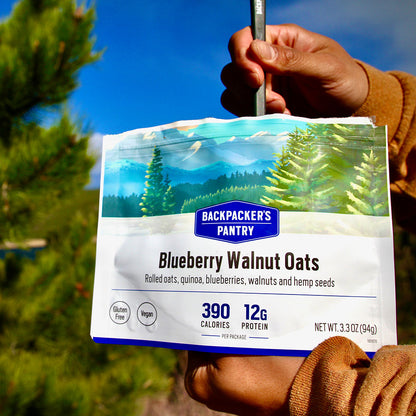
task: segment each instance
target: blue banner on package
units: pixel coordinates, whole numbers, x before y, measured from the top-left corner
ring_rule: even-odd
[[[234,243],[238,243],[277,236],[279,233],[279,210],[275,208],[267,207],[263,205],[255,204],[242,201],[232,201],[197,210],[195,214],[195,235],[201,237]]]

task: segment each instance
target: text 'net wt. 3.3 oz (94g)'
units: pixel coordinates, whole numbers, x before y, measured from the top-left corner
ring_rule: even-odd
[[[103,137],[100,207],[91,333],[96,342],[139,345],[216,352],[265,355],[306,355],[323,340],[336,335],[347,336],[371,355],[383,345],[396,343],[393,244],[385,127],[375,127],[368,118],[312,119],[276,115],[230,120],[207,119],[180,122]]]

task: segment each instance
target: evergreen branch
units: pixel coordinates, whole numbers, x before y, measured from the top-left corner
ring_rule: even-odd
[[[300,179],[298,178],[286,178],[276,173],[274,176],[278,181],[277,183],[280,184],[280,183],[288,185],[288,186],[293,184],[294,182],[295,184],[295,179]]]
[[[4,23],[9,28],[5,42],[15,46],[16,51],[12,69],[3,81],[3,87],[0,91],[0,137],[6,147],[10,147],[12,136],[13,125],[24,115],[35,108],[58,104],[64,101],[77,85],[76,78],[79,69],[84,65],[96,61],[101,54],[92,51],[93,42],[90,35],[94,18],[92,8],[82,15],[80,8],[70,11],[74,4],[73,0],[65,0],[60,7],[55,3],[42,4],[37,11],[37,18],[30,15],[30,2],[22,2],[18,4],[9,22]],[[67,27],[68,19],[72,21],[72,29],[68,30],[69,38],[65,38],[65,34],[59,40],[59,32],[61,27]],[[51,62],[50,46],[57,44],[57,59],[60,63],[56,65]],[[56,33],[49,34],[45,30],[45,19]],[[39,35],[36,41],[29,44],[29,38]],[[26,75],[21,69],[26,67],[30,68]],[[54,68],[53,72],[48,68]]]
[[[293,160],[289,160],[289,164],[299,171],[303,170],[302,169],[302,167]]]
[[[338,154],[342,154],[344,153],[341,149],[337,148],[339,147],[331,146],[331,149],[335,152],[340,153]]]
[[[358,191],[363,194],[365,192],[365,188],[362,186],[358,184],[351,182],[350,185],[352,189]]]
[[[337,134],[333,133],[332,137],[336,139],[338,143],[343,144],[347,143],[348,141],[348,140],[341,136]]]
[[[277,194],[285,192],[288,189],[283,188],[279,188],[276,186],[268,186],[264,185],[264,189],[268,192],[273,194]]]
[[[353,205],[347,204],[346,207],[349,212],[355,215],[363,215],[363,213],[352,206]]]
[[[71,151],[71,149],[75,147],[76,143],[76,136],[71,136],[68,141],[68,145],[59,149],[59,151],[53,157],[48,160],[30,175],[31,176],[26,177],[24,181],[19,183],[15,189],[24,189],[28,187],[31,182],[32,184],[35,180],[45,178],[48,176],[48,172],[53,168],[51,167],[57,166],[62,159]]]
[[[359,208],[360,215],[361,214],[365,214],[371,212],[371,208],[368,203],[354,196],[351,191],[346,191],[346,193],[349,199],[354,203],[358,209],[357,210],[356,208],[357,212]]]
[[[332,125],[337,129],[340,130],[346,134],[348,135],[352,134],[351,133],[350,127],[349,129],[348,127],[344,125],[334,123],[336,124]]]
[[[387,203],[383,201],[384,202],[381,202],[375,205],[374,206],[373,208],[375,212],[379,212],[384,211],[384,210],[387,206]]]

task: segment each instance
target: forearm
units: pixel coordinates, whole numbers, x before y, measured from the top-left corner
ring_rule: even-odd
[[[366,73],[369,81],[369,93],[365,102],[354,115],[359,116],[376,116],[376,125],[387,125],[389,138],[390,181],[391,185],[393,213],[398,223],[411,231],[416,232],[416,76],[396,71],[385,73],[360,62]]]

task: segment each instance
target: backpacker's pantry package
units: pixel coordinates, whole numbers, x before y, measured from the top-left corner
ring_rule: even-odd
[[[383,345],[396,343],[394,272],[385,127],[376,127],[366,118],[308,119],[276,115],[228,120],[207,119],[181,122],[104,137],[96,265],[91,334],[96,342],[140,345],[217,352],[266,355],[306,355],[321,341],[335,335],[347,336],[371,355]]]

